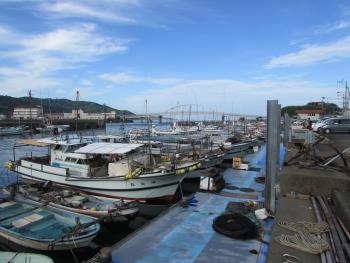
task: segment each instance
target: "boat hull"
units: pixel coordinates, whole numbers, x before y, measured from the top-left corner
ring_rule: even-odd
[[[239,153],[247,151],[251,149],[255,146],[257,145],[257,141],[250,141],[252,142],[240,143],[231,145],[229,148],[225,149],[224,161],[225,160],[231,159],[234,157]]]
[[[54,207],[46,206],[39,202],[34,201],[21,196],[16,196],[14,200],[15,205],[20,204],[24,204],[24,207],[13,215],[6,219],[6,217],[1,219],[0,233],[0,238],[2,238],[4,242],[15,244],[24,247],[32,249],[45,251],[56,250],[68,250],[75,248],[87,247],[100,230],[100,225],[94,221],[94,218],[71,212],[63,211]],[[60,228],[64,220],[68,221],[79,216],[82,223],[92,224],[86,228],[87,232],[80,235],[67,235],[63,232],[58,234],[58,238],[54,237],[41,237],[35,236],[35,233],[49,227],[55,226]],[[51,221],[41,222],[37,223],[35,219],[31,219],[30,223],[28,223],[28,219],[24,220],[25,217],[20,217],[23,215],[32,216],[41,209],[51,214],[49,216],[59,217],[56,222],[60,222],[57,226]],[[1,225],[8,220],[16,220],[13,222],[18,222],[16,226],[12,224],[16,230]],[[29,228],[27,230],[33,232],[20,231],[17,229],[21,227]],[[2,213],[7,213],[14,210],[4,210],[4,207]],[[63,225],[63,227],[68,227],[70,223]],[[71,224],[70,226],[72,230],[75,225]],[[39,227],[41,223],[42,228]],[[39,213],[44,211],[40,210]]]
[[[166,199],[171,199],[174,195],[179,184],[187,173],[178,174],[174,172],[166,174],[159,173],[142,175],[138,177],[130,179],[126,179],[123,177],[83,178],[60,175],[26,167],[17,164],[16,171],[21,174],[23,179],[33,181],[50,181],[55,184],[85,192],[90,194],[107,197],[131,200]]]
[[[0,228],[0,237],[7,241],[5,242],[11,243],[11,242],[17,245],[24,247],[43,251],[54,250],[68,250],[72,248],[74,248],[87,247],[96,235],[92,235],[92,236],[80,239],[75,239],[74,242],[70,240],[71,241],[64,241],[56,243],[54,246],[50,246],[50,242],[43,242],[22,237],[8,232],[4,231]]]
[[[65,206],[50,202],[48,205],[59,209],[63,209],[67,211],[74,212],[80,214],[82,214],[97,218],[103,218],[108,216],[109,217],[113,219],[113,218],[124,217],[131,217],[137,213],[138,213],[139,209],[138,207],[129,208],[121,210],[115,211],[117,212],[101,211],[97,211],[86,209],[81,209],[70,207]]]

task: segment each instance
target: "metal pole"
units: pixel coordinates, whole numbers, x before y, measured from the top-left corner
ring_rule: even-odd
[[[281,134],[281,104],[278,104],[277,127],[277,134],[276,138],[277,142],[277,168],[276,166],[277,171],[276,176],[278,175],[278,172],[280,168],[280,152]],[[277,178],[276,179],[277,181]]]
[[[278,126],[279,114],[280,116],[278,101],[276,100],[267,100],[267,139],[266,152],[265,183],[265,207],[270,213],[275,214],[275,196],[276,198],[275,187],[278,168],[277,163],[277,159],[279,154],[278,149],[278,144],[276,138],[278,135]]]
[[[286,148],[287,147],[289,139],[290,122],[290,118],[288,114],[289,113],[284,113],[284,129],[283,144]]]

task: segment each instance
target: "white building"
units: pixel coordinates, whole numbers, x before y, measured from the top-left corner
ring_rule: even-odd
[[[81,109],[79,109],[78,112],[78,119],[85,120],[104,120],[105,118],[108,119],[115,119],[116,117],[116,112],[114,111],[103,113],[87,113],[85,112]],[[77,117],[76,110],[72,110],[72,112],[70,113],[64,113],[64,119],[74,119]]]
[[[43,117],[43,110],[41,106],[34,106],[32,107],[15,107],[13,111],[12,118],[17,119],[23,119],[23,120],[32,118],[33,119],[42,119]]]
[[[324,113],[322,110],[314,109],[303,109],[301,110],[296,110],[297,115],[298,119],[305,120],[307,120],[309,117],[311,121],[315,121],[319,120],[323,117]]]

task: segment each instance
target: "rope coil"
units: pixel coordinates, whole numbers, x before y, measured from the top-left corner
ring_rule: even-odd
[[[319,236],[322,233],[329,231],[329,226],[325,223],[298,222],[292,222],[282,221],[277,224],[282,227],[290,230],[296,232],[294,235],[289,235],[283,234],[275,238],[277,242],[283,245],[297,249],[302,251],[314,254],[318,254],[324,251],[329,249],[329,245],[328,242]]]

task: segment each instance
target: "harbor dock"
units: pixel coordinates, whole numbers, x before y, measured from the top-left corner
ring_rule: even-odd
[[[264,184],[257,183],[255,178],[265,175],[266,146],[263,146],[258,153],[247,155],[244,160],[252,169],[247,171],[228,169],[224,171],[225,186],[219,193],[208,193],[200,192],[195,194],[196,203],[185,207],[180,203],[176,204],[151,222],[112,247],[112,256],[113,262],[254,262],[270,262],[275,263],[282,262],[284,255],[291,255],[301,262],[335,262],[330,260],[330,249],[326,252],[313,254],[283,245],[275,239],[284,234],[293,234],[293,232],[279,226],[279,222],[287,221],[292,222],[307,222],[314,223],[318,222],[315,209],[311,197],[318,196],[332,197],[334,203],[336,216],[349,228],[348,192],[344,192],[350,190],[350,179],[347,173],[338,169],[343,165],[341,157],[330,167],[320,167],[320,165],[308,165],[303,162],[289,163],[285,166],[281,165],[277,184],[280,189],[277,194],[276,205],[276,213],[273,218],[269,218],[261,222],[261,240],[252,239],[248,240],[234,239],[217,233],[213,228],[213,220],[225,211],[225,207],[231,202],[256,202],[262,207],[264,202]],[[317,153],[325,158],[335,155],[334,148],[341,152],[348,146],[349,135],[336,134],[327,136],[326,141],[333,145],[327,148],[326,143],[315,146]],[[281,164],[289,160],[299,152],[293,145],[289,144],[287,148],[281,147],[279,160]],[[342,250],[342,245],[336,243],[332,245],[336,251]],[[345,253],[343,262],[348,262],[349,258]],[[301,155],[301,160],[306,158]],[[322,221],[327,222],[325,217]]]
[[[195,194],[195,198],[198,202],[185,207],[180,203],[176,204],[149,224],[132,234],[126,239],[115,245],[112,252],[113,262],[265,262],[267,254],[271,233],[273,223],[273,219],[265,220],[262,225],[263,231],[262,236],[263,242],[254,239],[248,240],[231,239],[216,232],[212,226],[214,218],[223,213],[230,202],[247,202],[252,201],[262,205],[264,198],[264,185],[255,181],[256,177],[263,176],[265,163],[265,146],[257,153],[247,155],[244,161],[255,169],[249,171],[228,169],[224,171],[224,178],[227,186],[218,193],[206,193],[200,192]],[[280,160],[284,160],[284,149],[281,147]],[[231,186],[235,186],[233,190]]]

